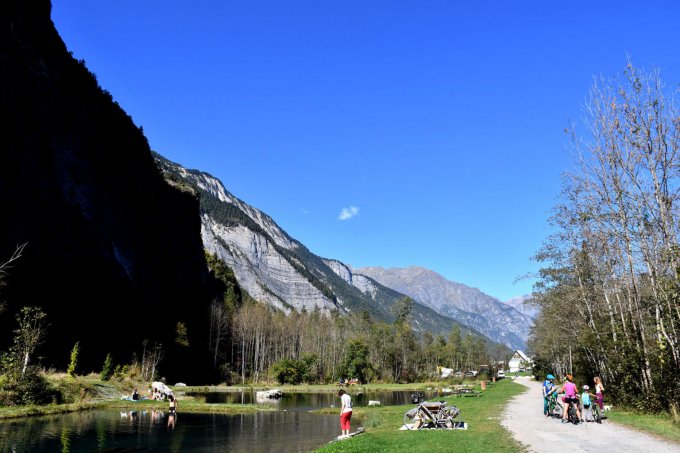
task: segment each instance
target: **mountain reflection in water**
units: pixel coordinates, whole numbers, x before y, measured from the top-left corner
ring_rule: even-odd
[[[266,411],[241,415],[179,413],[173,417],[166,411],[155,410],[135,411],[119,411],[101,410],[0,421],[0,452],[44,451],[68,453],[85,452],[142,451],[194,452],[237,451],[260,452],[278,451],[283,452],[306,452],[315,449],[336,437],[339,432],[338,417],[291,411]]]

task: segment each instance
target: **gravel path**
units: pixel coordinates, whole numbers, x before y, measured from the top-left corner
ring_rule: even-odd
[[[503,414],[502,423],[512,433],[516,439],[527,447],[529,451],[538,453],[549,452],[617,452],[643,452],[647,453],[668,452],[680,452],[680,446],[670,442],[614,424],[605,420],[601,424],[593,423],[583,423],[576,426],[572,424],[563,424],[557,419],[544,417],[542,413],[543,405],[540,383],[528,377],[519,377],[515,381],[526,386],[528,390],[512,399]]]

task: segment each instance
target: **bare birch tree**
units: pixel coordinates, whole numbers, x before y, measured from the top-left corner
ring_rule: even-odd
[[[543,309],[533,333],[532,345],[554,365],[563,367],[565,344],[573,346],[583,367],[583,375],[598,373],[634,389],[634,393],[648,401],[655,401],[659,408],[678,407],[678,379],[669,383],[667,375],[677,376],[680,371],[679,328],[680,324],[680,260],[678,243],[680,182],[680,120],[672,96],[668,96],[657,71],[643,72],[629,63],[622,79],[618,81],[596,79],[586,109],[586,122],[591,136],[584,140],[572,131],[578,158],[577,170],[565,178],[562,201],[551,220],[556,229],[536,258],[549,265],[544,268],[533,300]],[[632,367],[637,378],[630,380]]]
[[[46,336],[48,324],[45,313],[38,307],[23,307],[17,316],[18,328],[14,332],[14,352],[21,364],[21,377],[25,375],[28,366],[32,355],[37,347],[43,342]]]

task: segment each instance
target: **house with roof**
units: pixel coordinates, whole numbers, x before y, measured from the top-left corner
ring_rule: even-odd
[[[524,352],[520,350],[516,350],[511,358],[508,362],[509,372],[518,372],[522,368],[526,369],[531,367],[533,362]]]

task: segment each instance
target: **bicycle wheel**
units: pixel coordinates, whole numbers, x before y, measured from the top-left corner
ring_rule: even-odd
[[[563,414],[563,407],[559,402],[555,401],[554,401],[549,408],[549,415],[556,418],[561,418]]]
[[[414,429],[413,426],[415,422],[414,418],[415,418],[418,412],[418,408],[413,408],[415,409],[411,409],[405,413],[403,418],[404,424],[407,428],[408,429]]]
[[[568,420],[574,424],[576,425],[580,422],[577,416],[576,409],[574,405],[574,403],[571,403],[568,410]]]
[[[596,402],[593,406],[593,412],[594,418],[597,423],[601,423],[601,413],[598,405]]]

